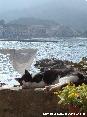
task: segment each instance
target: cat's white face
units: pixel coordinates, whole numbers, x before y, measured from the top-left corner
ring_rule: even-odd
[[[29,82],[25,82],[23,79],[22,83],[23,83],[22,87],[24,88],[29,87],[27,88],[31,87],[31,84],[33,83]]]
[[[38,83],[34,82],[25,82],[23,79],[22,83],[23,83],[22,87],[25,88],[40,88],[45,87],[46,84],[42,81]]]

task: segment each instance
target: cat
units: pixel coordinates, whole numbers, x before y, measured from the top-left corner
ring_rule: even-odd
[[[83,74],[76,72],[78,73],[73,72],[71,73],[66,70],[65,71],[55,70],[49,70],[42,72],[38,73],[34,76],[32,78],[32,75],[26,70],[25,69],[25,74],[20,78],[16,79],[24,89],[24,87],[33,88],[42,88],[46,86],[50,87],[48,88],[50,89],[57,88],[55,87],[60,88],[66,85],[70,82],[75,83],[73,84],[79,85],[86,82],[85,80],[85,76],[84,78]]]

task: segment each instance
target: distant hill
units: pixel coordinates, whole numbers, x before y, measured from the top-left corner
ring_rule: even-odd
[[[21,18],[14,20],[11,21],[7,24],[13,24],[26,25],[57,25],[59,24],[51,20],[44,20],[35,18],[31,18],[25,17],[26,18]]]
[[[5,30],[4,34],[3,32],[2,31],[1,37],[3,37],[3,34],[5,39],[6,38],[24,38],[22,39],[27,38],[33,38],[31,37],[35,38],[50,37],[48,38],[53,37],[74,37],[79,36],[79,32],[73,28],[68,26],[62,25],[64,24],[59,24],[53,21],[49,20],[43,20],[35,18],[30,18],[26,17],[28,18],[21,18],[14,20],[11,21],[7,23],[5,23],[5,21],[1,20],[1,24],[3,25],[3,30]],[[3,23],[4,22],[4,25]]]
[[[26,17],[28,18],[21,18],[14,20],[11,21],[7,24],[11,24],[9,25],[13,24],[20,25],[33,26],[33,27],[38,26],[43,26],[47,27],[50,33],[51,36],[54,32],[54,35],[58,36],[62,36],[60,37],[65,36],[72,36],[77,34],[78,32],[74,29],[72,27],[66,26],[62,24],[59,24],[54,21],[50,20],[45,20],[34,18],[30,18]],[[37,27],[36,27],[37,29],[39,28]]]

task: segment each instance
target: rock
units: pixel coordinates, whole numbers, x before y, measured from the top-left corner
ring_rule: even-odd
[[[61,60],[56,59],[52,58],[54,59],[43,59],[39,61],[36,62],[35,67],[39,68],[41,72],[44,72],[45,70],[54,69],[58,69],[65,68],[64,62]]]

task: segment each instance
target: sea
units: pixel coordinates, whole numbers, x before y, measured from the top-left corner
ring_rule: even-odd
[[[25,40],[21,41],[23,40],[17,41],[0,41],[0,49],[28,49],[30,48],[37,49],[36,57],[35,58],[31,66],[31,68],[27,69],[31,72],[29,73],[35,74],[40,71],[34,67],[35,62],[42,59],[49,58],[49,59],[54,58],[62,60],[67,60],[75,62],[79,62],[82,58],[83,57],[87,57],[87,38],[83,38],[77,37],[79,38],[48,38],[34,39],[34,41],[33,42],[28,39],[27,41]],[[18,82],[13,78],[21,77],[21,75],[16,71],[15,70],[10,62],[8,54],[7,56],[0,53],[0,82],[1,82],[5,83],[9,88],[9,86],[11,87],[18,84]]]

